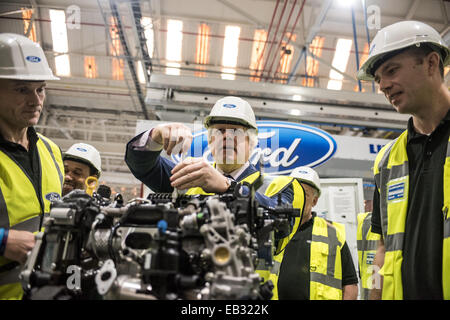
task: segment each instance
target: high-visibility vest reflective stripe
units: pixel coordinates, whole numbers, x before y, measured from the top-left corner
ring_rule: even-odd
[[[310,253],[310,300],[342,300],[342,274],[341,249],[345,242],[345,227],[341,224],[334,222],[330,225],[325,219],[315,216],[313,226]],[[272,300],[278,300],[278,284],[279,274],[285,251],[284,250],[274,257],[274,265],[271,271],[269,278],[274,285]]]
[[[51,201],[60,197],[62,191],[64,167],[60,150],[58,146],[48,139],[38,134],[37,148],[40,162],[41,190],[36,190],[27,174],[23,171],[19,165],[4,152],[0,150],[0,228],[5,228],[33,232],[38,231],[42,215],[49,213]],[[0,299],[17,298],[21,298],[22,292],[17,276],[20,270],[16,263],[4,257],[0,257]]]
[[[398,138],[381,149],[375,161],[374,168],[374,175],[380,195],[380,206],[381,220],[385,249],[384,264],[379,273],[384,276],[382,298],[390,300],[397,299],[403,299],[403,291],[401,269],[403,258],[403,247],[405,227],[408,204],[409,180],[409,171],[406,147],[407,141],[407,131],[404,131]],[[442,272],[443,295],[444,299],[450,299],[450,220],[448,212],[450,207],[450,165],[450,140],[448,141],[443,173],[443,226],[444,230]]]
[[[357,244],[358,254],[359,270],[361,281],[361,288],[362,286],[361,297],[362,300],[368,300],[369,296],[369,291],[372,287],[373,277],[372,278],[373,268],[373,263],[378,243],[381,237],[381,235],[371,232],[371,219],[372,215],[370,211],[365,213],[360,213],[357,217],[358,224],[357,229]]]

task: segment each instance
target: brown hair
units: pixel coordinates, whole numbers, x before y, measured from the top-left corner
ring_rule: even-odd
[[[422,64],[424,62],[424,58],[430,54],[432,52],[436,52],[438,53],[440,58],[439,61],[439,68],[440,74],[442,79],[444,79],[444,75],[443,56],[442,51],[438,48],[430,44],[424,43],[419,46],[414,45],[409,48],[408,47],[408,52],[415,56],[418,64]]]

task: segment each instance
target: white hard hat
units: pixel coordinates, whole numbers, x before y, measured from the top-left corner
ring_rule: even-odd
[[[228,96],[218,100],[213,107],[209,115],[205,119],[204,124],[206,128],[215,122],[228,121],[241,124],[247,127],[257,129],[256,120],[253,110],[249,103],[241,98],[232,96]]]
[[[358,72],[357,78],[361,80],[374,80],[374,74],[381,61],[385,61],[388,54],[395,54],[396,51],[407,48],[414,45],[419,46],[426,43],[436,51],[440,53],[444,67],[450,64],[450,50],[443,39],[435,29],[424,23],[416,21],[402,21],[388,26],[378,31],[370,46],[369,56]]]
[[[24,36],[18,34],[6,33],[0,33],[0,79],[9,79],[35,81],[54,80],[59,80],[59,78],[54,76],[52,71],[49,66],[42,48],[36,43]]]
[[[64,160],[78,160],[82,162],[90,165],[98,171],[98,176],[100,176],[101,170],[101,159],[99,151],[91,145],[84,143],[76,143],[70,147],[64,155]]]
[[[297,179],[302,182],[306,183],[314,188],[318,191],[320,198],[321,193],[321,189],[319,176],[317,172],[313,169],[309,167],[303,166],[294,169],[289,176],[290,176]]]

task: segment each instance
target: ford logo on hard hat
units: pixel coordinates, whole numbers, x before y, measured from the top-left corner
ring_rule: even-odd
[[[40,58],[36,56],[27,56],[26,59],[27,60],[34,63],[37,63],[41,61],[41,58]]]
[[[258,144],[255,148],[250,158],[250,162],[257,167],[262,166],[265,173],[280,174],[289,174],[294,169],[301,166],[315,167],[321,165],[332,157],[335,153],[337,149],[337,144],[331,135],[320,129],[310,126],[294,123],[278,121],[257,121],[258,131]],[[207,130],[202,130],[198,132],[194,132],[192,144],[188,156],[195,157],[205,157],[210,163],[215,162],[208,147],[207,136]],[[177,155],[171,155],[174,161],[179,162],[181,158]]]
[[[82,147],[77,147],[76,150],[83,152],[87,152],[87,149],[81,148]]]
[[[236,108],[236,105],[232,104],[223,104],[223,107],[228,108]]]

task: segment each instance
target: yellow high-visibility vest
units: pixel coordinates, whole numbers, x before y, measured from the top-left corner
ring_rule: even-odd
[[[316,216],[314,219],[312,234],[310,253],[310,300],[341,300],[343,296],[342,287],[342,273],[341,250],[345,242],[345,226],[337,222],[329,223],[324,219]],[[271,280],[274,286],[272,300],[278,300],[278,284],[279,274],[285,251],[284,250],[274,257],[274,265],[270,273],[269,280]]]
[[[292,204],[293,208],[299,209],[298,216],[294,220],[294,225],[291,232],[288,236],[284,238],[279,240],[277,251],[272,254],[279,252],[284,249],[284,248],[297,230],[300,223],[301,216],[304,208],[305,198],[304,191],[302,187],[299,182],[295,179],[291,177],[285,176],[277,176],[268,181],[268,184],[264,183],[261,187],[262,191],[265,196],[272,198],[283,192],[284,189],[290,185],[292,185],[293,191],[293,200]],[[271,267],[266,261],[259,261],[256,271],[260,276],[262,278],[262,282],[265,282],[269,279]],[[271,239],[273,243],[276,239]]]
[[[359,270],[361,281],[361,285],[362,289],[361,294],[361,300],[369,300],[369,292],[372,288],[373,280],[372,273],[373,275],[373,264],[378,242],[381,239],[381,235],[371,232],[371,219],[372,215],[370,211],[365,213],[358,214],[357,219],[358,223],[357,230],[357,244],[358,254]]]
[[[280,176],[275,178],[265,191],[265,195],[269,197],[273,197],[280,193],[281,191],[285,189],[287,185],[292,184],[293,192],[293,198],[292,207],[298,209],[299,209],[299,214],[294,220],[294,224],[291,231],[289,235],[281,240],[278,245],[277,252],[282,251],[291,239],[298,229],[304,208],[305,202],[305,194],[303,188],[297,179],[287,176]]]
[[[61,152],[58,146],[50,140],[39,134],[38,135],[37,147],[39,158],[41,171],[40,175],[41,179],[41,190],[36,190],[28,176],[15,161],[2,151],[0,151],[0,228],[35,232],[39,231],[39,226],[42,215],[49,213],[51,201],[59,199],[61,195],[64,175],[64,167]],[[21,270],[19,266],[14,262],[2,256],[0,259],[0,299],[21,299],[23,294],[22,288],[19,282],[18,276]]]
[[[390,300],[403,299],[403,289],[401,269],[403,258],[403,246],[407,211],[408,207],[409,177],[408,157],[406,149],[407,141],[407,129],[399,137],[382,148],[376,158],[374,166],[374,174],[380,196],[380,212],[385,252],[384,264],[379,273],[384,276],[383,283],[382,298]],[[450,205],[450,164],[450,140],[449,138],[443,172],[443,206],[442,210],[443,216],[443,250],[442,273],[443,296],[446,300],[450,299],[450,215],[449,211]]]

